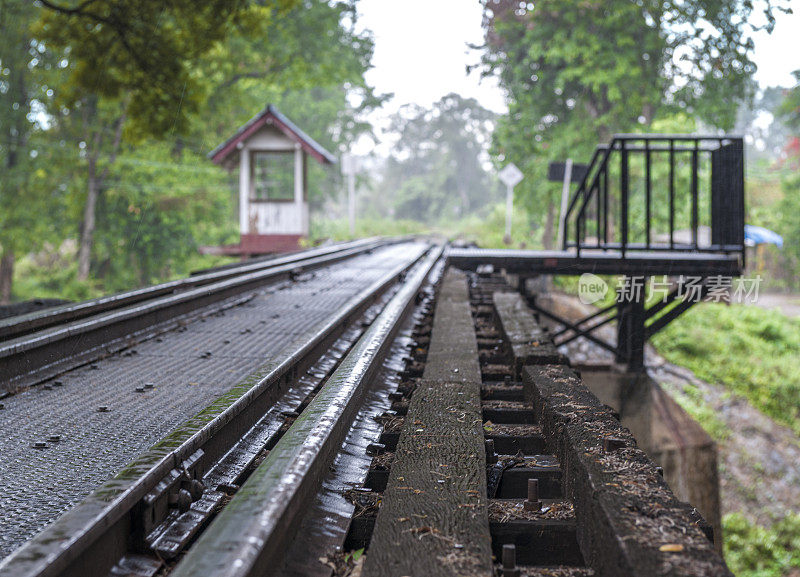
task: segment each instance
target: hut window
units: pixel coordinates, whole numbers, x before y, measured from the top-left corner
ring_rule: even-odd
[[[251,160],[252,174],[252,198],[256,200],[268,200],[289,201],[294,200],[294,151],[290,152],[253,152]]]

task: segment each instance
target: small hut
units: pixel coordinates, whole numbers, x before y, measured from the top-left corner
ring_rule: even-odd
[[[239,204],[240,244],[205,251],[227,254],[255,255],[298,250],[300,240],[309,235],[309,215],[306,162],[309,155],[321,164],[335,164],[337,158],[311,138],[272,105],[268,105],[265,109],[245,124],[230,138],[209,153],[209,157],[213,162],[230,170],[239,169]]]

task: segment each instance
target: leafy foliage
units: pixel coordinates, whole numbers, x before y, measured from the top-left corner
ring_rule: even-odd
[[[113,290],[153,283],[179,273],[188,274],[184,263],[190,262],[200,244],[234,242],[236,229],[232,205],[232,188],[227,174],[207,164],[202,156],[186,151],[180,157],[170,156],[169,145],[163,143],[129,151],[122,155],[111,172],[108,185],[99,205],[98,235],[95,257],[97,264],[96,276],[106,279],[106,287]]]
[[[786,91],[785,96],[778,109],[778,113],[790,131],[790,135],[785,149],[787,156],[785,163],[791,171],[782,183],[783,197],[778,207],[779,220],[778,225],[785,242],[783,250],[786,254],[789,268],[794,271],[800,270],[800,174],[798,170],[800,166],[800,69],[794,73],[797,84],[791,89]],[[795,274],[795,287],[800,287],[800,282]]]
[[[206,153],[270,101],[331,150],[341,149],[370,128],[360,117],[382,101],[363,80],[374,49],[369,35],[356,29],[355,1],[299,0],[180,2],[69,0],[40,1],[0,0],[0,24],[5,40],[0,46],[1,157],[6,168],[0,193],[0,245],[21,255],[44,248],[33,260],[25,257],[17,276],[30,277],[19,284],[17,295],[51,294],[55,289],[40,272],[49,271],[70,297],[126,288],[186,273],[205,262],[196,253],[198,245],[235,242],[235,183],[231,175],[209,163]],[[309,166],[310,192],[314,204],[333,192],[336,181],[313,163]],[[63,241],[81,235],[77,256],[85,268],[64,265]],[[59,273],[28,266],[33,262],[61,262]],[[79,282],[90,269],[94,277]]]
[[[363,80],[373,52],[370,35],[356,30],[355,1],[298,0],[156,3],[145,1],[54,0],[48,1],[0,0],[0,159],[3,167],[0,200],[1,297],[8,294],[15,252],[19,260],[17,297],[61,294],[76,298],[183,274],[207,261],[196,255],[197,245],[231,242],[235,236],[235,196],[230,175],[208,163],[205,154],[270,100],[330,149],[343,148],[370,127],[359,117],[382,101]],[[335,179],[312,163],[309,169],[312,203],[334,191]],[[79,281],[85,273],[68,263],[77,233],[82,236],[77,255],[87,245],[95,278]],[[96,219],[96,230],[86,227]]]
[[[749,100],[753,92],[752,31],[759,19],[768,31],[773,26],[775,11],[788,10],[788,2],[781,0],[765,3],[760,15],[749,0],[726,2],[703,0],[680,0],[631,2],[627,0],[546,0],[528,3],[511,0],[484,0],[485,53],[483,59],[484,74],[496,76],[508,94],[509,114],[499,120],[492,150],[498,164],[513,160],[527,176],[519,188],[533,214],[544,220],[543,244],[551,244],[558,186],[546,181],[547,163],[571,158],[586,162],[597,142],[607,142],[613,132],[633,132],[651,126],[654,121],[683,113],[722,129],[732,128],[740,103]]]
[[[391,198],[396,217],[415,219],[429,223],[450,220],[482,208],[498,196],[497,183],[489,175],[485,151],[490,138],[494,115],[472,99],[449,93],[428,109],[418,106],[406,106],[391,118],[391,130],[398,139],[386,164],[378,194]]]
[[[785,97],[781,103],[778,112],[790,129],[794,130],[796,137],[800,132],[800,70],[796,70],[793,74],[797,83],[793,88],[787,91]]]
[[[669,361],[689,368],[704,380],[724,384],[732,393],[746,397],[756,408],[800,434],[800,373],[796,370],[800,359],[800,319],[788,318],[779,312],[746,305],[727,305],[712,303],[705,303],[694,307],[653,338],[653,343]]]
[[[167,2],[156,0],[82,0],[69,2],[60,0],[38,0],[43,10],[34,33],[45,42],[66,51],[72,64],[69,82],[70,89],[65,91],[66,104],[78,100],[88,93],[104,98],[117,99],[127,95],[131,96],[129,112],[136,127],[147,134],[160,135],[176,128],[184,129],[190,114],[197,111],[204,96],[204,84],[192,65],[215,45],[237,29],[255,34],[260,32],[276,10],[283,9],[289,1],[273,0],[261,3],[251,3],[244,0],[174,0]]]
[[[551,0],[526,5],[509,0],[487,0],[485,16],[487,51],[485,63],[490,73],[496,73],[511,93],[513,104],[529,104],[542,134],[557,124],[581,117],[602,133],[627,128],[641,121],[648,125],[663,106],[686,110],[723,129],[732,126],[738,108],[736,104],[749,96],[755,66],[751,59],[754,46],[749,34],[758,29],[773,29],[775,11],[789,11],[787,2],[765,3],[760,27],[753,3],[748,1],[722,2],[704,0],[655,2]]]
[[[782,187],[784,197],[777,206],[778,218],[778,230],[783,235],[784,241],[783,252],[787,261],[787,268],[795,272],[800,271],[800,174],[794,174],[784,180]],[[800,279],[796,273],[794,279],[794,289],[800,288]]]
[[[795,570],[800,569],[800,515],[792,512],[769,528],[750,523],[740,512],[723,516],[723,531],[725,538],[724,546],[726,560],[733,573],[740,577],[782,577],[795,574]]]

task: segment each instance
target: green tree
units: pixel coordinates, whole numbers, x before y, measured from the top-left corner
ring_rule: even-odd
[[[206,94],[202,76],[196,74],[195,65],[198,60],[234,31],[243,30],[248,34],[258,34],[277,13],[295,4],[297,0],[266,0],[262,2],[243,0],[173,0],[166,2],[159,0],[35,0],[42,7],[36,29],[36,36],[59,49],[68,49],[71,62],[69,84],[73,100],[81,100],[89,93],[103,99],[119,100],[130,98],[127,113],[138,130],[156,136],[184,128],[193,112],[197,111]]]
[[[130,119],[129,132],[134,135],[160,136],[185,129],[190,115],[196,111],[205,94],[200,76],[192,66],[235,28],[243,27],[252,33],[258,31],[272,16],[274,11],[288,5],[288,1],[274,0],[264,4],[249,3],[244,0],[208,0],[201,2],[182,0],[165,3],[154,0],[86,0],[64,3],[46,0],[37,0],[42,9],[34,31],[39,39],[53,51],[62,52],[69,71],[57,105],[68,108],[80,117],[79,139],[86,170],[86,194],[81,222],[78,256],[78,278],[84,280],[88,277],[96,222],[96,207],[110,170],[120,151],[126,120]]]
[[[179,155],[171,154],[172,143],[166,141],[124,150],[110,170],[106,180],[104,193],[99,200],[96,244],[94,258],[96,276],[102,279],[106,290],[117,290],[149,284],[180,274],[187,274],[200,244],[232,242],[234,229],[230,202],[231,188],[228,175],[209,163],[204,155],[185,150]]]
[[[784,121],[787,126],[794,132],[794,137],[800,136],[800,70],[796,70],[793,74],[796,82],[795,86],[785,91],[784,99],[778,108],[778,113]]]
[[[788,268],[794,271],[800,270],[800,171],[800,125],[800,69],[794,73],[797,84],[792,88],[785,91],[784,99],[778,109],[778,113],[789,132],[784,151],[786,156],[784,164],[792,170],[791,175],[785,178],[782,184],[783,196],[778,207],[780,218],[780,231],[784,237],[785,242],[783,251],[788,261]],[[795,273],[794,278],[794,288],[800,288],[800,281]]]
[[[87,279],[91,265],[109,283],[120,274],[135,283],[149,282],[189,256],[190,251],[153,250],[159,242],[168,240],[170,231],[194,248],[198,242],[217,242],[225,234],[206,230],[195,235],[186,233],[186,220],[176,213],[202,218],[195,205],[214,208],[205,218],[217,218],[220,198],[229,203],[223,189],[228,177],[221,172],[213,180],[212,195],[203,187],[209,166],[204,154],[271,100],[325,143],[342,146],[365,129],[357,115],[380,101],[363,80],[373,51],[370,37],[355,30],[355,2],[330,3],[322,0],[271,0],[267,2],[205,2],[195,11],[196,2],[177,2],[167,6],[120,0],[107,3],[88,1],[67,6],[44,1],[35,32],[46,41],[50,51],[64,54],[64,79],[50,111],[68,111],[51,126],[51,135],[75,142],[76,167],[82,174],[78,278]],[[194,187],[194,193],[169,191],[163,174],[132,167],[129,161],[148,162],[166,153],[184,171],[179,183]],[[171,207],[178,212],[161,220],[143,207]],[[324,188],[325,176],[312,168],[312,191]],[[129,269],[112,266],[116,259],[129,262]],[[123,244],[130,232],[137,243]],[[199,37],[203,39],[190,47],[184,45]],[[199,178],[188,176],[194,166]],[[126,212],[128,204],[138,210]],[[96,234],[102,246],[95,247]]]
[[[48,143],[44,135],[45,119],[44,109],[53,100],[54,90],[48,83],[52,78],[52,70],[57,67],[43,44],[33,36],[30,28],[36,17],[37,10],[32,4],[19,0],[0,0],[0,123],[0,251],[0,302],[6,303],[11,299],[13,274],[17,255],[33,250],[52,238],[56,229],[55,223],[61,213],[64,191],[52,177],[48,167],[58,165],[65,152],[64,147]]]
[[[369,68],[374,46],[370,35],[356,29],[357,14],[354,1],[332,3],[320,0],[307,0],[271,19],[261,35],[234,35],[209,53],[199,66],[207,72],[210,95],[207,106],[197,115],[189,139],[204,140],[208,149],[229,136],[231,131],[245,122],[268,103],[274,104],[328,150],[345,152],[360,135],[371,132],[371,125],[363,120],[369,111],[381,105],[387,96],[376,95],[363,76]],[[333,192],[339,171],[322,169],[314,163],[309,163],[309,192],[312,205],[319,205],[325,195]]]
[[[553,187],[539,187],[548,160],[563,160],[564,151],[579,152],[584,159],[595,144],[608,141],[612,133],[650,128],[654,120],[682,112],[720,129],[732,128],[740,103],[752,97],[755,66],[751,59],[754,45],[750,36],[760,18],[763,29],[772,30],[776,10],[789,11],[788,2],[780,0],[765,3],[760,15],[749,0],[726,2],[706,0],[643,0],[545,0],[526,4],[511,0],[485,0],[484,5],[485,48],[483,60],[484,74],[496,75],[509,96],[509,114],[500,120],[493,147],[498,161],[513,160],[529,175],[520,188],[531,206],[548,206],[546,221],[553,223]],[[544,240],[547,246],[553,228],[548,226]]]
[[[396,217],[430,222],[465,215],[483,207],[497,197],[497,185],[487,169],[488,158],[486,152],[494,122],[494,114],[480,106],[474,99],[448,93],[429,109],[418,106],[407,105],[392,117],[390,129],[398,139],[386,164],[378,193],[392,197]]]

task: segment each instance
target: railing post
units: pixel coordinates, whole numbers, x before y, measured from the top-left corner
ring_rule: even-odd
[[[675,161],[675,143],[674,139],[670,138],[669,143],[669,237],[670,249],[674,251],[674,183]]]
[[[602,181],[600,181],[596,190],[595,188],[596,204],[596,233],[598,249],[601,245],[601,238],[600,234],[601,228],[601,197]]]
[[[626,140],[620,140],[621,158],[620,157],[621,168],[620,189],[621,205],[621,253],[624,258],[628,241],[628,187],[629,183],[628,166],[628,151],[626,147]]]
[[[695,250],[699,249],[698,242],[698,140],[694,139],[694,147],[692,151],[691,182],[692,205],[691,206],[691,225],[692,243]]]
[[[740,187],[739,202],[739,217],[736,224],[742,230],[741,243],[741,264],[743,271],[746,266],[746,250],[744,242],[744,235],[745,213],[746,208],[744,192],[745,176],[744,140],[740,138],[735,140],[737,150],[739,154],[739,161],[736,170],[737,183]]]
[[[628,371],[640,371],[644,365],[644,350],[646,339],[646,332],[645,325],[646,317],[644,288],[646,284],[646,277],[627,277],[625,283],[635,283],[641,278],[641,291],[635,290],[631,284],[632,291],[627,300],[618,300],[617,307],[618,314],[617,325],[617,349],[615,362],[627,364]]]
[[[584,196],[582,209],[580,213],[580,241],[581,243],[585,242],[586,238],[586,211],[585,209],[588,204],[590,197],[592,193],[592,189],[584,191]]]
[[[651,228],[651,154],[649,141],[645,139],[645,187],[646,221],[646,249],[650,250]]]
[[[608,225],[609,203],[608,199],[609,197],[608,191],[609,185],[607,165],[603,170],[602,180],[603,200],[603,249],[608,243]]]

